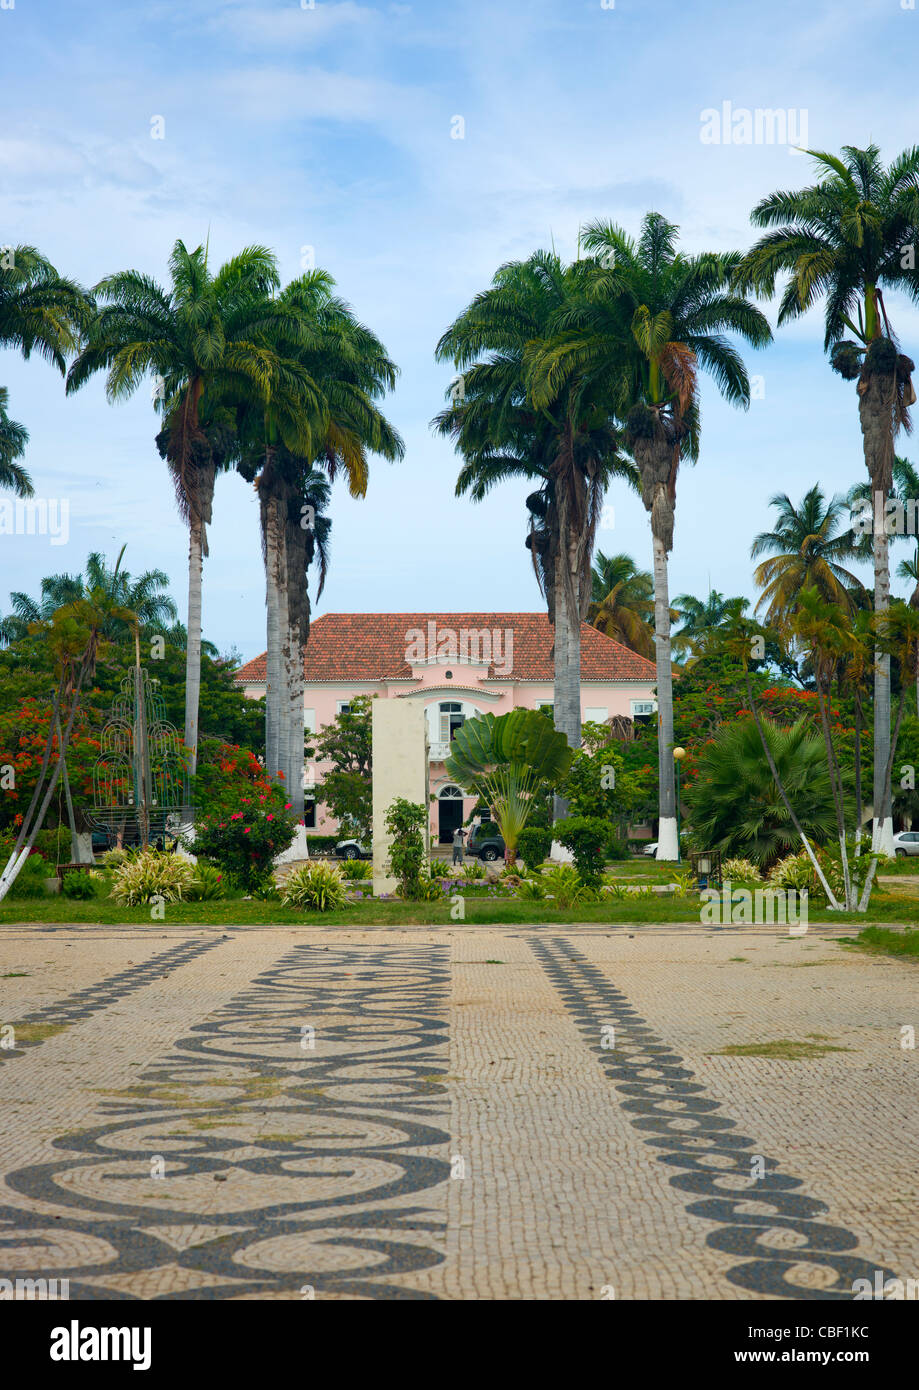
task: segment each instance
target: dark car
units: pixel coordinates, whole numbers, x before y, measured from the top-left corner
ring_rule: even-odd
[[[466,844],[465,852],[484,861],[494,861],[505,858],[505,843],[494,823],[486,823],[474,827]]]

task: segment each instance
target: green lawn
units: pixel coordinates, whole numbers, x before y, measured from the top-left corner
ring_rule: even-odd
[[[125,908],[107,899],[75,902],[57,895],[36,899],[6,899],[0,906],[0,924],[79,923],[109,925],[139,925],[155,928],[161,925],[194,924],[223,926],[286,925],[340,925],[353,927],[476,924],[556,924],[575,923],[623,925],[647,923],[701,923],[698,898],[659,895],[640,897],[630,894],[627,898],[561,908],[545,902],[523,901],[511,898],[471,896],[464,899],[464,917],[452,917],[449,897],[428,903],[408,903],[396,900],[355,902],[338,911],[321,914],[287,908],[280,903],[237,900],[165,904],[165,918],[151,918],[149,908]],[[873,900],[868,916],[829,913],[815,906],[810,913],[812,923],[832,926],[853,925],[861,931],[868,923],[919,924],[919,900],[881,895]]]

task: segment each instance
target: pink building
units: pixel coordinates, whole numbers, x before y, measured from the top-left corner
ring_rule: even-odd
[[[447,776],[444,764],[454,732],[465,719],[486,713],[502,714],[516,707],[533,708],[553,704],[552,628],[545,613],[358,613],[322,615],[313,622],[304,656],[305,681],[304,725],[311,733],[334,720],[356,695],[422,701],[426,712],[430,750],[431,827],[432,841],[446,842],[475,804]],[[581,719],[602,722],[613,716],[645,717],[654,713],[655,665],[586,624],[582,624]],[[236,679],[248,697],[259,698],[266,689],[266,659],[264,654],[241,667]],[[323,835],[337,832],[337,822],[315,803],[307,808],[307,825]],[[322,766],[317,764],[316,781],[321,780]]]

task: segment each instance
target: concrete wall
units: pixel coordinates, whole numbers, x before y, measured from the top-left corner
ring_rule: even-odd
[[[387,834],[384,823],[386,811],[397,796],[428,807],[428,754],[424,705],[420,703],[395,700],[375,700],[372,707],[373,774],[373,895],[395,891],[397,884],[388,867],[391,838]]]

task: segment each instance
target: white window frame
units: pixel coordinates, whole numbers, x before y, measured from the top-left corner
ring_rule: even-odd
[[[637,717],[645,717],[657,713],[657,701],[653,699],[632,699],[630,702],[630,716],[633,720]],[[636,709],[638,706],[647,706],[647,708]]]
[[[345,701],[340,700],[336,702],[336,714],[349,713],[353,702],[353,698]]]

